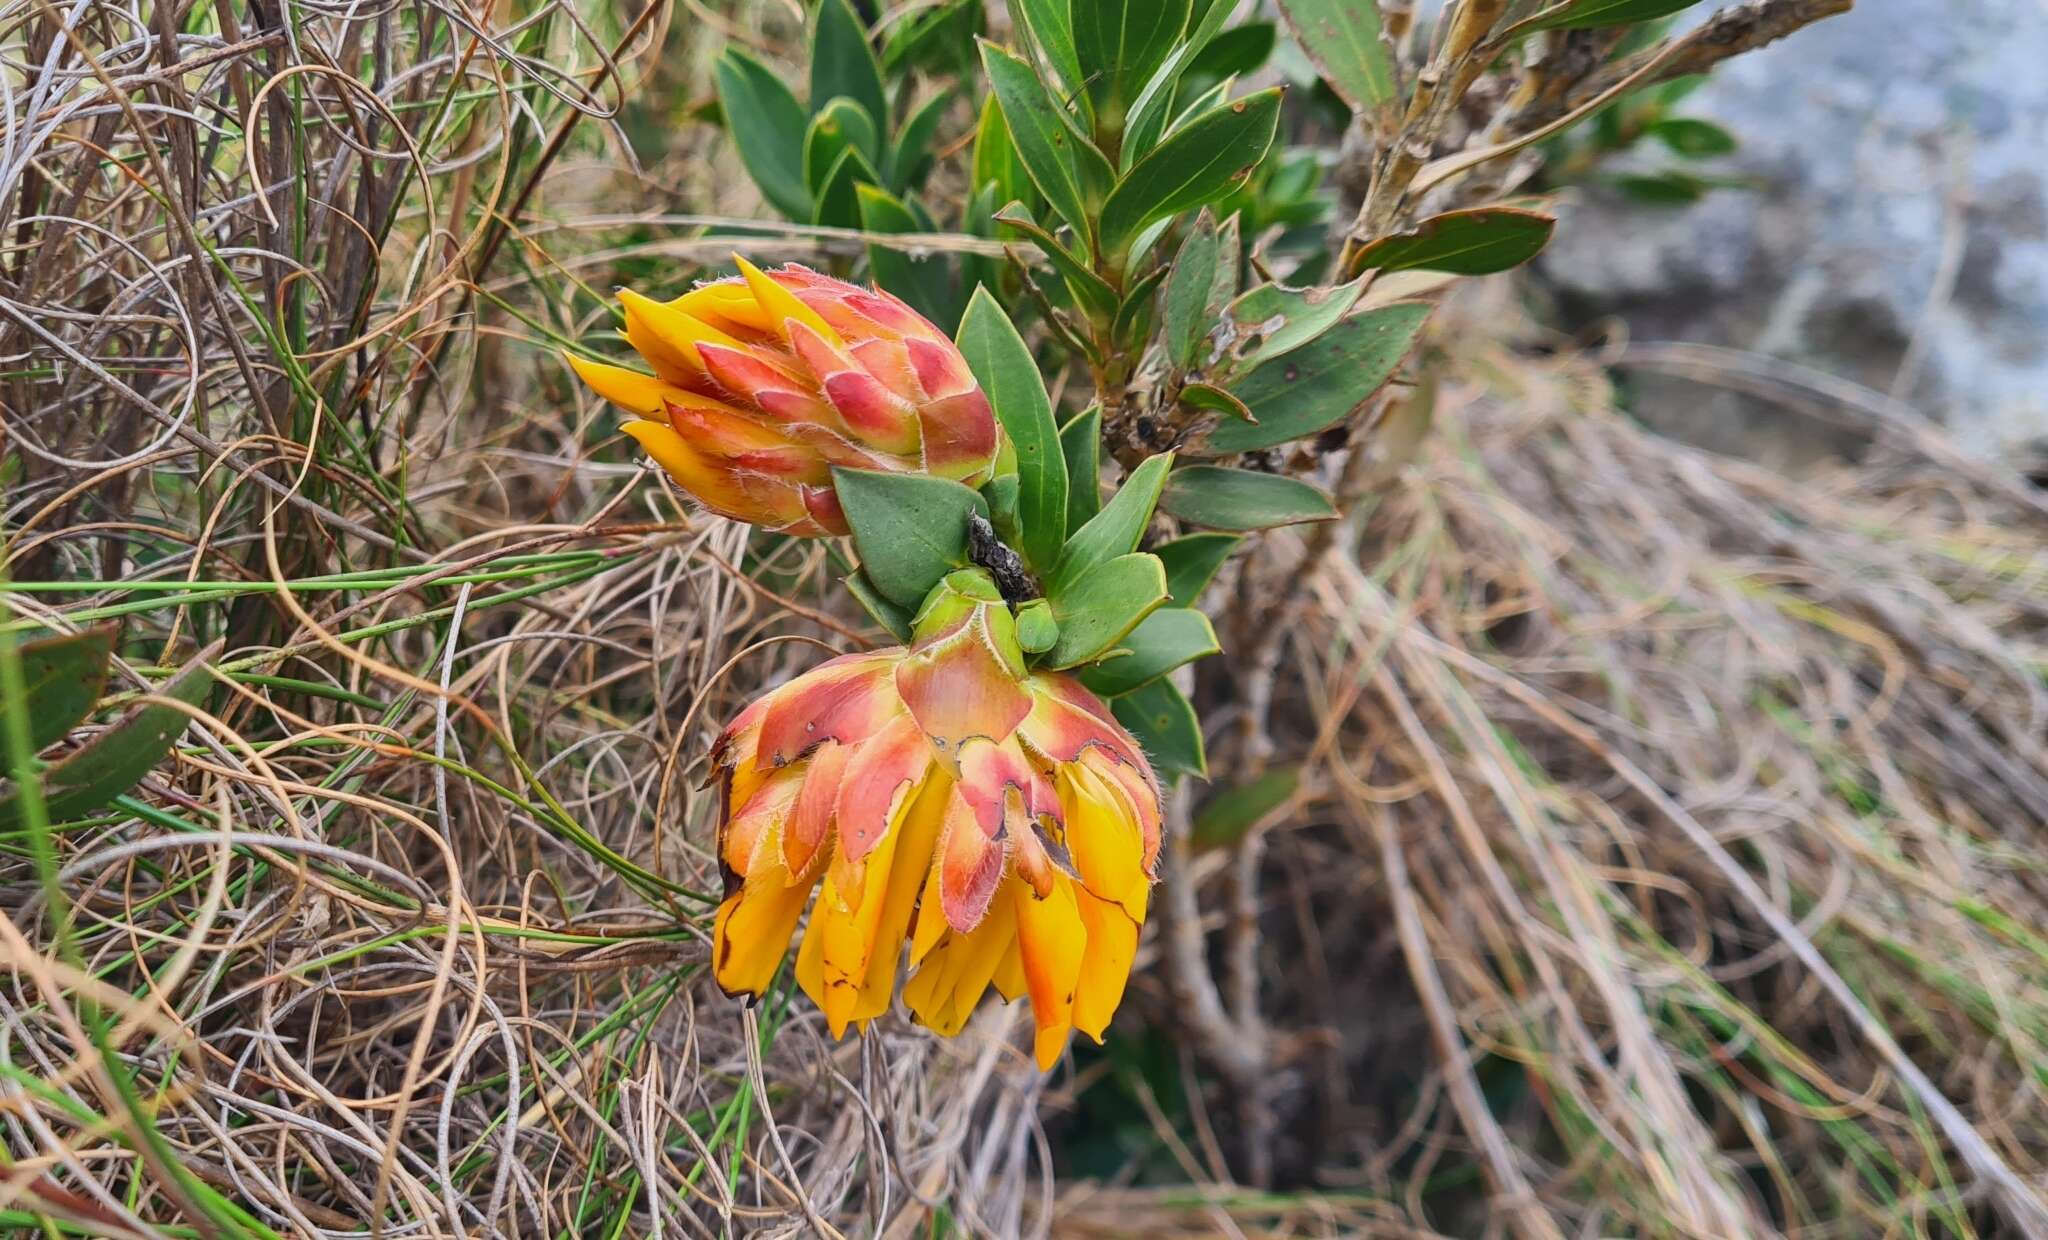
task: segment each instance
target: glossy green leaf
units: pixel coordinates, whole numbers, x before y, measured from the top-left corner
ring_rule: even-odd
[[[1121,152],[1123,166],[1127,167],[1157,144],[1173,114],[1173,105],[1179,95],[1180,79],[1194,57],[1218,35],[1237,6],[1233,3],[1214,4],[1206,0],[1197,0],[1188,32],[1141,90],[1128,112]]]
[[[1101,251],[1121,259],[1141,230],[1160,219],[1212,202],[1245,181],[1273,142],[1282,92],[1276,87],[1221,105],[1187,123],[1137,160],[1104,202],[1101,213]]]
[[[1080,68],[1071,21],[1070,0],[1017,0],[1010,7],[1012,18],[1019,22],[1031,43],[1039,49],[1051,66],[1056,78],[1055,93],[1065,97],[1083,93],[1084,76]]]
[[[1098,513],[1066,539],[1051,577],[1052,588],[1057,591],[1103,563],[1135,551],[1150,521],[1172,466],[1172,453],[1150,457],[1135,469]]]
[[[806,185],[815,199],[834,174],[845,153],[850,150],[856,151],[870,170],[874,164],[867,154],[877,143],[874,122],[859,104],[849,98],[835,98],[814,114],[805,134],[803,156]],[[870,180],[879,184],[879,176],[871,176]]]
[[[137,704],[122,720],[40,772],[45,813],[53,823],[86,814],[134,787],[163,759],[191,720],[185,712],[167,704],[148,702]],[[205,664],[219,654],[224,645],[218,639],[154,694],[194,707],[203,702],[214,681]],[[0,793],[0,831],[15,829],[21,818],[20,790],[9,781]]]
[[[1095,659],[1112,649],[1167,598],[1164,568],[1156,557],[1143,553],[1133,553],[1097,564],[1048,597],[1059,627],[1058,639],[1044,659],[1053,668],[1067,668]]]
[[[1093,221],[1087,204],[1094,199],[1097,185],[1107,184],[1112,175],[1106,158],[1074,128],[1030,65],[993,44],[982,43],[983,64],[1014,144],[1028,174],[1052,208],[1083,238],[1092,237]]]
[[[1649,126],[1647,132],[1677,154],[1687,158],[1704,159],[1730,154],[1738,148],[1738,141],[1730,131],[1709,121],[1693,118],[1680,117],[1663,120]]]
[[[1044,572],[1057,561],[1066,522],[1068,483],[1059,435],[1043,381],[1030,350],[993,296],[984,288],[977,288],[961,321],[958,343],[1015,450],[1020,481],[1019,504],[1022,544],[1018,549],[1035,571]]]
[[[1111,700],[1111,711],[1142,745],[1156,770],[1170,779],[1180,773],[1206,779],[1206,759],[1200,726],[1192,705],[1172,682],[1162,677],[1130,693]]]
[[[836,97],[847,97],[861,106],[880,128],[886,128],[889,114],[880,66],[867,37],[865,28],[849,0],[819,0],[811,45],[809,99],[814,114]],[[881,158],[878,146],[866,150],[872,163]]]
[[[1232,388],[1257,419],[1256,423],[1235,422],[1218,425],[1206,439],[1205,449],[1220,453],[1251,451],[1312,435],[1343,419],[1377,392],[1407,355],[1431,310],[1427,304],[1410,302],[1388,305],[1351,316],[1308,344],[1255,369]]]
[[[1358,252],[1358,269],[1402,270],[1423,269],[1475,276],[1505,271],[1530,261],[1547,245],[1556,227],[1555,217],[1540,212],[1496,207],[1451,211],[1421,222],[1414,229],[1377,239]]]
[[[1107,323],[1114,315],[1117,305],[1115,291],[1103,280],[1079,261],[1032,217],[1022,204],[1011,203],[996,214],[995,220],[1030,237],[1060,273],[1078,305],[1094,320]]]
[[[1101,413],[1099,405],[1091,405],[1068,421],[1059,431],[1068,480],[1068,502],[1065,528],[1068,534],[1078,530],[1097,514],[1101,507]]]
[[[859,187],[864,184],[873,184],[877,177],[858,148],[848,147],[842,151],[815,192],[811,223],[835,228],[857,228],[860,224]]]
[[[1300,785],[1299,767],[1288,766],[1267,771],[1251,781],[1219,790],[1206,801],[1194,816],[1190,838],[1198,848],[1227,847],[1242,839],[1293,798]]]
[[[1262,67],[1272,54],[1277,42],[1277,26],[1271,21],[1253,21],[1223,31],[1210,40],[1189,61],[1184,73],[1188,79],[1217,78],[1247,75]]]
[[[55,635],[20,643],[18,651],[25,687],[26,718],[30,752],[40,751],[64,736],[90,714],[105,687],[116,631],[111,625],[76,633]]]
[[[1169,479],[1159,501],[1159,509],[1191,524],[1224,530],[1245,531],[1304,522],[1334,519],[1338,515],[1329,495],[1313,485],[1283,476],[1218,466],[1195,466],[1179,469]]]
[[[998,208],[1024,199],[1035,190],[1010,134],[999,101],[992,93],[983,101],[972,152],[970,178],[976,191],[990,185],[995,185],[995,204]]]
[[[915,609],[945,574],[968,563],[968,516],[977,512],[987,516],[985,500],[963,484],[927,475],[835,468],[832,472],[835,490],[851,529],[863,572],[883,597],[903,608]]]
[[[1169,594],[1169,606],[1179,608],[1193,607],[1224,562],[1243,541],[1243,536],[1238,534],[1205,532],[1185,535],[1154,548],[1153,552],[1166,568]]]
[[[914,111],[885,150],[883,171],[886,182],[893,192],[902,194],[922,184],[936,161],[935,143],[938,129],[952,102],[952,91],[946,90],[933,95]]]
[[[1218,360],[1227,361],[1229,370],[1240,372],[1284,355],[1320,336],[1343,318],[1364,291],[1363,279],[1341,285],[1295,288],[1268,282],[1248,290],[1232,302],[1211,346],[1223,349]]]
[[[1697,4],[1701,0],[1578,0],[1548,17],[1531,24],[1527,29],[1581,29],[1637,23],[1671,15]]]
[[[1112,697],[1131,691],[1187,663],[1220,652],[1221,648],[1208,617],[1198,610],[1164,606],[1148,616],[1119,643],[1130,653],[1114,656],[1086,668],[1080,675],[1085,686],[1101,697]]]
[[[870,273],[881,288],[904,299],[920,313],[946,329],[958,323],[959,309],[950,270],[944,258],[934,252],[915,256],[898,249],[870,242],[867,248]],[[917,218],[905,203],[876,185],[860,184],[856,190],[861,228],[870,233],[905,234],[923,231]]]
[[[811,202],[804,175],[803,157],[808,121],[806,112],[790,90],[774,72],[740,48],[728,47],[714,65],[717,90],[727,126],[744,166],[770,205],[789,218],[807,222],[811,217]]]
[[[1060,629],[1048,600],[1042,598],[1029,601],[1016,609],[1016,634],[1020,648],[1030,655],[1049,651],[1057,642]]]
[[[1166,59],[1187,24],[1190,0],[1084,0],[1071,6],[1071,22],[1079,67],[1101,112],[1121,118],[1151,76]]]
[[[857,571],[842,578],[842,582],[871,618],[899,642],[908,643],[911,639],[911,626],[912,612],[907,608],[899,606],[884,596],[862,572]]]
[[[1297,42],[1339,98],[1357,112],[1376,110],[1394,100],[1396,92],[1391,60],[1383,39],[1377,2],[1353,0],[1278,0],[1280,13],[1293,32]]]

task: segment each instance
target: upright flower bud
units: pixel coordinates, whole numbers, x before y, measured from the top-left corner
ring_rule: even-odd
[[[766,273],[741,259],[742,275],[704,284],[667,303],[621,289],[626,338],[654,373],[568,357],[573,367],[600,395],[640,416],[623,427],[683,488],[716,514],[802,537],[843,534],[848,530],[831,483],[831,467],[927,473],[977,486],[989,478],[1001,443],[996,421],[962,354],[943,332],[896,297],[791,265]]]

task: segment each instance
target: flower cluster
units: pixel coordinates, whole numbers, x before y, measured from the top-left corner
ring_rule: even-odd
[[[727,885],[715,928],[714,973],[730,994],[759,995],[774,978],[814,888],[818,894],[796,958],[796,980],[825,1013],[835,1037],[882,1014],[890,1005],[905,944],[910,972],[903,999],[921,1023],[949,1036],[962,1026],[990,985],[1009,999],[1028,992],[1037,1024],[1036,1059],[1049,1067],[1076,1026],[1099,1041],[1122,996],[1146,913],[1160,830],[1158,785],[1138,746],[1103,705],[1068,675],[1026,671],[1011,612],[984,572],[963,569],[935,591],[917,620],[913,645],[835,659],[759,699],[732,722],[712,752],[723,795],[719,848]]]
[[[569,357],[575,369],[599,394],[639,416],[623,428],[688,492],[716,514],[797,536],[837,535],[849,532],[831,484],[831,467],[922,472],[978,486],[991,475],[1002,437],[989,405],[960,352],[946,335],[896,297],[791,265],[766,273],[739,259],[742,275],[702,285],[667,303],[621,290],[626,338],[654,373]]]

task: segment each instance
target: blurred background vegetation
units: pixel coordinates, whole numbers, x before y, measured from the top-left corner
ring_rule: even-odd
[[[2014,465],[1969,454],[1891,395],[1731,353],[1643,350],[1578,302],[1496,275],[1448,296],[1353,442],[1344,522],[1271,533],[1222,577],[1210,607],[1229,651],[1186,682],[1210,727],[1212,778],[1177,799],[1178,868],[1112,1037],[1039,1076],[1016,1011],[992,1003],[958,1042],[939,1043],[898,1016],[843,1045],[787,989],[744,1011],[705,976],[713,798],[698,786],[709,738],[755,689],[878,636],[837,594],[833,548],[758,537],[695,513],[642,462],[559,356],[610,332],[614,285],[671,296],[745,252],[886,281],[939,316],[982,279],[1033,329],[1055,397],[1071,413],[1101,384],[1045,326],[1046,253],[998,224],[974,151],[987,116],[972,35],[1011,38],[1005,7],[950,0],[865,9],[890,85],[891,195],[764,196],[728,77],[750,64],[807,98],[813,16],[792,0],[684,0],[671,4],[37,0],[0,8],[0,318],[7,768],[44,774],[0,789],[0,1225],[28,1234],[195,1235],[2041,1235],[2048,904],[2038,840],[2048,817],[2048,502]],[[1301,284],[1329,275],[1369,192],[1363,130],[1272,6],[1247,0],[1190,73],[1289,86],[1275,148],[1231,201],[1262,274]],[[1710,202],[1757,192],[1687,77],[1629,93],[1537,151],[1524,191]],[[1854,460],[1807,453],[1796,471],[1686,446],[1634,417],[1632,375],[1654,368],[1854,429]],[[1818,25],[1749,63],[1788,79]],[[1175,926],[1197,957],[1169,968],[1160,940]]]

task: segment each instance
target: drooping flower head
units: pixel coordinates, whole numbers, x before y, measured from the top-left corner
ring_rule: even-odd
[[[923,472],[977,486],[989,478],[1001,444],[998,425],[962,354],[943,332],[893,295],[844,282],[793,264],[765,273],[741,259],[741,276],[706,283],[667,303],[621,289],[626,338],[654,373],[568,357],[573,367],[599,394],[639,416],[623,427],[689,493],[717,514],[793,535],[844,535],[848,529],[832,488],[830,467]]]
[[[819,891],[795,961],[797,981],[824,1012],[835,1036],[888,1010],[906,944],[910,974],[903,997],[918,1021],[946,1035],[959,1031],[991,985],[1009,1000],[1028,992],[1036,1019],[1036,1060],[1049,1068],[1075,1026],[1099,1041],[1123,994],[1146,911],[1160,843],[1159,786],[1139,747],[1101,702],[1068,675],[1026,671],[1010,611],[985,573],[963,569],[934,592],[915,621],[913,645],[834,659],[759,699],[733,721],[712,750],[723,797],[719,849],[727,889],[715,925],[714,971],[729,994],[759,995],[771,984],[814,888]]]

